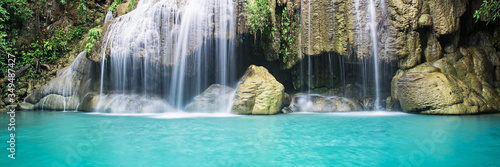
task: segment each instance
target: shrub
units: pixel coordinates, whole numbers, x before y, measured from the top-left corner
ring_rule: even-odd
[[[500,2],[497,1],[499,0],[483,0],[483,4],[481,5],[480,9],[476,10],[473,16],[475,19],[476,17],[476,23],[483,15],[485,18],[486,24],[488,24],[493,21],[497,20],[495,19],[500,17]]]
[[[90,53],[91,50],[94,45],[98,40],[101,34],[102,30],[103,29],[96,28],[92,28],[89,32],[89,38],[88,36],[86,40],[87,42],[87,43],[85,47],[85,50]]]

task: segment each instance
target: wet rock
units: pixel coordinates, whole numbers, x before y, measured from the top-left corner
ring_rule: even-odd
[[[280,111],[285,114],[287,113],[291,113],[294,111],[292,110],[288,107],[285,107]]]
[[[251,65],[247,70],[236,90],[235,100],[232,106],[232,113],[239,114],[269,115],[278,113],[282,109],[283,105],[284,91],[284,86],[280,83],[270,74],[266,68],[259,66]]]
[[[311,94],[309,95],[306,94],[302,95],[297,95],[293,96],[292,101],[289,107],[293,112],[337,112],[358,111],[364,109],[359,103],[351,99],[342,97],[332,96],[323,96],[315,94]]]
[[[114,94],[99,95],[95,94],[89,94],[83,99],[81,104],[78,108],[78,110],[88,112],[92,112],[94,111],[106,113],[151,113],[172,112],[176,111],[165,101],[159,97],[138,95]]]
[[[361,103],[361,105],[363,108],[363,110],[386,110],[384,105],[382,104],[386,104],[386,99],[379,99],[377,102],[376,98],[370,98],[372,97],[368,98],[357,99],[357,102]]]
[[[32,110],[34,109],[34,105],[30,103],[19,103],[17,106],[16,110],[22,111],[23,110]]]
[[[400,104],[399,106],[399,101],[398,101],[390,96],[388,98],[387,96],[386,103],[386,110],[389,111],[400,111],[401,109]]]
[[[187,105],[186,108],[187,111],[192,111],[215,112],[219,112],[222,110],[227,110],[228,107],[231,107],[227,104],[231,101],[231,96],[234,91],[232,88],[218,84],[213,84],[203,92],[199,95],[194,98],[193,102]]]
[[[291,97],[288,93],[284,93],[283,106],[289,106],[291,102]]]
[[[88,93],[83,99],[77,109],[79,111],[87,112],[91,112],[96,111],[100,101],[100,97],[98,94],[92,93]]]
[[[79,101],[77,97],[73,96],[69,97],[65,97],[60,95],[55,94],[51,94],[47,96],[46,96],[39,101],[39,102],[35,104],[33,109],[38,110],[50,110],[61,111],[76,110],[79,104]]]
[[[56,78],[52,79],[51,81],[32,92],[33,93],[26,97],[26,102],[33,104],[35,104],[35,109],[54,110],[75,110],[83,96],[95,89],[99,86],[97,82],[94,82],[93,77],[98,74],[96,68],[99,67],[97,64],[87,59],[86,56],[87,52],[85,51],[80,53],[70,66],[59,71]]]

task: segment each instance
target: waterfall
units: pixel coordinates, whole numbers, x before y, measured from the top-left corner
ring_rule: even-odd
[[[104,23],[105,23],[113,19],[113,15],[112,11],[108,11],[106,15]]]
[[[70,66],[67,67],[58,71],[55,78],[41,88],[37,90],[30,95],[26,98],[28,102],[38,101],[35,107],[42,110],[47,109],[51,110],[72,111],[77,109],[80,100],[86,92],[90,90],[90,86],[88,81],[92,79],[88,77],[92,72],[92,63],[86,59],[87,52],[85,51],[78,54],[78,55]]]
[[[375,110],[378,110],[379,108],[380,97],[379,92],[380,92],[379,85],[379,75],[378,60],[379,62],[378,53],[378,49],[377,28],[377,24],[376,20],[377,16],[375,6],[374,0],[370,0],[369,8],[370,18],[370,31],[372,40],[372,44],[373,52],[372,54],[374,63],[375,93]]]
[[[235,16],[235,5],[232,0],[180,0],[176,1],[168,0],[140,0],[136,9],[127,14],[115,19],[113,24],[109,27],[103,39],[103,44],[101,50],[102,67],[101,82],[101,96],[108,94],[121,94],[133,96],[141,96],[154,97],[155,100],[162,99],[177,110],[182,110],[186,102],[213,83],[218,83],[222,85],[228,85],[236,82],[233,66],[234,58]],[[100,100],[99,105],[109,106]]]
[[[323,87],[333,88],[331,92],[325,92],[325,94],[333,94],[339,96],[349,96],[359,98],[374,107],[365,108],[377,110],[381,108],[382,84],[387,84],[380,79],[388,69],[380,65],[382,59],[387,57],[387,43],[389,39],[381,40],[386,32],[388,34],[385,19],[386,13],[385,0],[373,0],[363,1],[359,0],[347,1],[329,1],[329,7],[322,6],[323,1],[317,0],[300,1],[303,13],[302,19],[308,19],[301,22],[304,29],[302,36],[306,41],[301,44],[306,58],[302,59],[302,63],[300,63],[300,79],[302,88],[310,93],[312,89]],[[319,70],[321,65],[325,66],[329,71],[329,76],[324,76]],[[331,87],[327,87],[324,80],[317,80],[318,77],[330,77]],[[337,48],[339,40],[335,38],[347,39],[341,50]],[[323,19],[329,23],[320,23],[320,25],[316,25],[315,21]],[[330,40],[330,46],[325,46],[324,42]],[[351,92],[355,89],[360,92]],[[329,36],[324,35],[325,31]],[[332,12],[328,11],[331,7]],[[341,86],[341,89],[335,89]]]

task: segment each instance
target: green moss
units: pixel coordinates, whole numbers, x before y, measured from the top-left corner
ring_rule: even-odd
[[[92,48],[94,45],[99,39],[101,35],[102,31],[102,29],[96,28],[92,28],[89,32],[89,38],[88,36],[86,40],[87,42],[87,43],[85,47],[85,50],[89,53],[90,53]]]
[[[249,1],[246,5],[247,11],[245,14],[246,18],[247,16],[247,21],[248,29],[250,33],[255,35],[259,32],[262,33],[260,34],[265,33],[267,28],[272,26],[270,23],[271,16],[272,10],[270,6],[269,5],[269,1],[267,0],[255,0],[253,1]]]
[[[113,12],[114,14],[117,6],[117,5],[123,3],[123,0],[115,0],[110,6],[108,9],[108,10]]]
[[[84,24],[86,22],[85,15],[86,9],[87,9],[86,5],[86,1],[84,0],[79,0],[77,10],[78,8],[80,20],[83,20]]]
[[[286,66],[289,66],[295,61],[298,54],[297,52],[298,48],[298,39],[297,41],[298,33],[298,27],[297,20],[298,20],[297,16],[293,14],[289,15],[288,13],[294,13],[292,12],[288,12],[287,8],[285,6],[280,16],[280,28],[279,28],[281,36],[280,37],[280,47],[279,54],[281,55],[283,64]]]
[[[255,54],[265,54],[266,60],[270,61],[279,60],[281,68],[287,69],[294,65],[298,58],[298,33],[299,28],[298,21],[298,17],[293,9],[288,9],[285,7],[278,7],[274,10],[268,0],[250,0],[246,5],[246,12],[244,13],[247,19],[246,25],[247,25],[249,34],[254,35],[254,44],[252,45],[257,53]]]
[[[128,11],[126,11],[127,13],[133,10],[137,7],[137,2],[138,4],[137,0],[130,0],[129,4],[128,5],[126,10]]]

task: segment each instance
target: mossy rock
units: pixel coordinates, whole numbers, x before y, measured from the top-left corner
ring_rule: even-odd
[[[285,94],[284,91],[284,86],[280,83],[270,74],[266,68],[259,66],[251,65],[247,70],[240,83],[237,88],[235,99],[232,108],[232,113],[239,114],[267,115],[276,114],[282,109]]]

